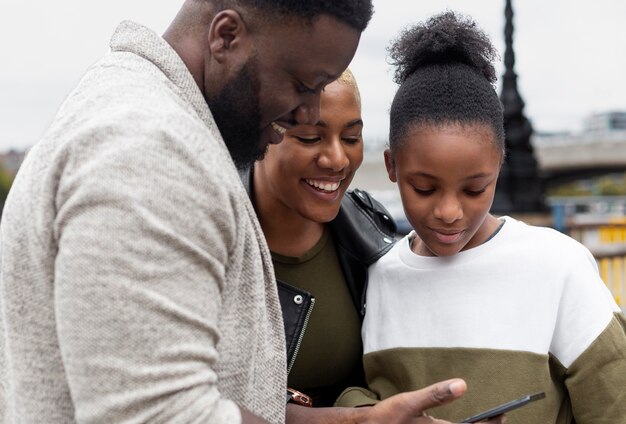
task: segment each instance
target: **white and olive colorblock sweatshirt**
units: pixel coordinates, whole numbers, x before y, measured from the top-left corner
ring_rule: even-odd
[[[367,395],[381,400],[399,392],[417,389],[443,379],[461,377],[469,383],[466,395],[451,404],[429,411],[430,415],[455,422],[497,405],[534,392],[546,392],[546,398],[509,413],[509,423],[569,424],[573,416],[577,424],[626,423],[626,320],[599,276],[595,260],[586,248],[574,240],[551,229],[530,226],[506,216],[505,224],[496,236],[482,245],[449,257],[425,257],[414,254],[410,249],[411,234],[402,240],[384,257],[371,267],[367,295],[367,310],[362,332],[364,344],[364,362],[370,393],[360,389],[348,389],[339,400],[340,405],[370,404]]]

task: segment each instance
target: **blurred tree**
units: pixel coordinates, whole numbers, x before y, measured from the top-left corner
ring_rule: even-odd
[[[5,169],[4,165],[0,163],[0,213],[1,213],[7,196],[12,184],[13,180],[13,176]]]
[[[568,183],[570,184],[565,184],[555,187],[548,189],[548,197],[555,196],[577,197],[582,196],[590,196],[594,194],[588,187],[583,187],[576,183]]]
[[[607,176],[599,179],[598,183],[598,191],[600,195],[607,196],[622,196],[626,194],[626,188],[623,179],[618,178],[614,175],[610,176]]]
[[[553,187],[548,190],[548,196],[626,196],[626,172],[619,174],[611,174],[594,178],[575,181]]]

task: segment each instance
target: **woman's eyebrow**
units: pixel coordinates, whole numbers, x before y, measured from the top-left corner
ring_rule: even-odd
[[[363,125],[363,123],[362,119],[354,119],[356,120],[349,121],[346,125],[345,127],[348,128],[355,127],[353,126],[359,125]],[[322,120],[321,120],[315,125],[318,126],[323,127],[327,127],[327,123]]]
[[[348,128],[353,127],[359,125],[363,126],[363,122],[362,119],[356,119],[351,121],[345,126]]]

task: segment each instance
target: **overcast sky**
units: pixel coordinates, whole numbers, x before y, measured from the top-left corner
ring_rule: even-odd
[[[183,0],[118,0],[100,1],[58,0],[54,1],[2,0],[0,7],[0,152],[12,148],[25,148],[35,143],[46,129],[64,98],[78,81],[88,66],[108,51],[108,41],[117,24],[124,19],[132,19],[162,33]],[[514,0],[516,65],[520,91],[526,103],[526,113],[537,131],[579,131],[585,117],[592,113],[626,109],[626,0]],[[449,8],[470,15],[488,33],[503,57],[504,0],[374,0],[375,16],[364,34],[351,67],[362,91],[365,140],[385,139],[388,131],[388,109],[396,88],[392,81],[392,71],[386,61],[386,47],[402,28]],[[499,75],[504,67],[498,63]]]

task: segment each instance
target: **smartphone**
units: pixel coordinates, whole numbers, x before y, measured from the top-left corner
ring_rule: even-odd
[[[537,400],[545,398],[545,392],[538,392],[540,393],[530,394],[488,410],[479,414],[460,421],[462,423],[474,423],[486,420],[497,416],[520,407]]]

